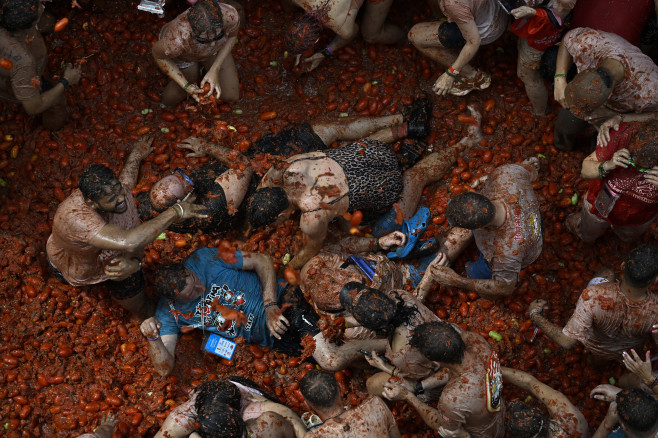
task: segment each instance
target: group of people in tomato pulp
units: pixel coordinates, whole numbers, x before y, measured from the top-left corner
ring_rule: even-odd
[[[432,214],[421,202],[424,187],[442,178],[458,158],[482,141],[479,109],[469,106],[473,122],[464,138],[452,145],[427,145],[423,140],[428,135],[434,97],[423,96],[393,115],[301,123],[264,136],[245,153],[193,136],[178,145],[192,157],[211,157],[196,169],[176,169],[133,199],[141,162],[152,152],[151,138],[141,138],[133,146],[119,175],[104,165],[92,164],[79,175],[79,186],[58,207],[46,247],[49,266],[56,279],[75,288],[103,284],[117,303],[139,319],[154,369],[163,376],[174,371],[176,345],[181,333],[198,328],[230,348],[235,337],[299,357],[305,339],[315,345],[310,361],[318,366],[304,375],[299,385],[309,411],[300,417],[268,391],[238,376],[207,382],[194,389],[189,400],[171,411],[157,437],[399,437],[401,433],[385,400],[405,400],[440,437],[590,437],[585,417],[564,395],[525,372],[503,366],[490,344],[479,334],[442,320],[424,304],[429,292],[441,284],[493,299],[515,293],[520,271],[538,260],[543,244],[542,217],[532,183],[538,178],[539,158],[503,165],[472,183],[472,190],[450,198],[445,214],[452,229],[443,239],[423,239]],[[286,47],[303,69],[311,72],[361,33],[367,43],[410,44],[444,70],[432,87],[435,94],[460,96],[489,87],[492,76],[471,66],[480,46],[498,40],[508,29],[518,36],[518,73],[536,115],[544,115],[549,107],[546,79],[552,81],[555,99],[562,107],[555,123],[555,146],[562,150],[591,148],[580,169],[582,178],[591,181],[579,212],[566,218],[565,228],[591,245],[611,228],[628,253],[624,265],[599,272],[586,286],[566,327],[557,327],[543,313],[548,303],[541,299],[529,303],[528,315],[539,331],[566,350],[580,343],[589,350],[591,362],[622,361],[630,373],[620,377],[619,386],[600,385],[591,392],[594,398],[610,402],[607,415],[592,437],[658,437],[658,374],[652,370],[651,353],[642,351],[650,334],[658,342],[658,298],[651,288],[658,276],[658,249],[641,240],[658,214],[658,65],[645,53],[656,25],[657,1],[529,0],[428,0],[433,10],[446,18],[417,24],[406,32],[386,19],[393,0],[287,0],[286,6],[300,15],[284,30]],[[199,0],[163,27],[151,55],[170,81],[162,93],[162,105],[174,106],[187,99],[198,101],[210,95],[230,103],[239,100],[239,73],[231,54],[244,12],[237,1]],[[80,67],[66,66],[57,83],[40,80],[48,57],[42,34],[54,27],[40,0],[1,0],[0,55],[12,65],[0,70],[0,98],[21,104],[29,115],[41,115],[44,127],[57,129],[66,123],[66,89],[81,80]],[[154,274],[155,297],[147,296],[141,258],[145,247],[164,231],[223,233],[247,222],[251,230],[285,223],[295,214],[305,238],[302,250],[283,261],[293,274],[280,279],[268,254],[200,247],[182,262],[160,266]],[[346,409],[333,372],[365,361],[378,371],[365,382],[370,396],[353,409]],[[502,399],[502,383],[519,386],[544,404],[545,410]],[[321,316],[346,321],[341,343],[327,338],[318,325]],[[450,266],[474,240],[479,258],[465,264],[463,275]],[[254,154],[270,154],[276,163],[262,176],[250,166]],[[110,414],[89,437],[110,437],[116,420]],[[314,48],[324,27],[337,36],[321,50]],[[325,241],[330,232],[344,237]]]

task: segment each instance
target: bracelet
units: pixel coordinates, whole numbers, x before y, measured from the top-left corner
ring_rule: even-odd
[[[422,384],[422,380],[417,380],[413,385],[413,391],[414,395],[419,395],[424,394],[424,389]]]
[[[377,252],[382,249],[379,243],[379,237],[377,237],[375,241],[375,243],[372,249],[372,252]]]
[[[184,210],[181,204],[179,203],[173,204],[171,208],[175,211],[175,212],[177,216],[179,219],[183,217],[184,215]],[[180,213],[179,211],[176,207],[180,208]]]
[[[603,168],[604,162],[601,162],[598,167],[598,171],[600,179],[604,179],[608,174],[609,172]]]
[[[328,57],[333,55],[334,54],[330,47],[330,45],[328,45],[323,49],[322,49],[320,53],[325,57]]]
[[[462,79],[459,75],[455,74],[448,70],[448,71],[445,72],[447,75],[453,78],[459,82],[463,82],[463,77]]]
[[[158,336],[154,338],[146,337],[147,340],[152,342],[156,341],[160,339],[160,336]]]
[[[397,377],[396,374],[399,371],[397,367],[395,365],[393,369],[391,372],[391,376]]]
[[[555,74],[554,77],[554,79],[559,78],[561,77],[566,78],[566,74]]]
[[[193,84],[191,82],[187,82],[187,83],[183,88],[184,90],[188,90],[186,89],[191,85]]]
[[[658,374],[654,379],[652,383],[646,385],[648,388],[653,389],[657,384],[658,386]]]
[[[450,65],[448,71],[454,74],[455,75],[459,75],[460,73],[460,71],[455,69],[451,66]]]
[[[69,86],[70,85],[68,80],[63,77],[61,79],[60,77],[59,83],[61,83],[63,85],[64,89],[67,89]]]
[[[543,312],[543,310],[539,308],[534,308],[536,309],[532,309],[529,313],[529,316],[531,319],[533,315],[538,314],[542,314]]]
[[[139,268],[141,271],[142,267],[142,262],[139,258],[135,257],[133,257],[132,260],[136,260],[137,261],[139,265]]]
[[[621,124],[623,121],[623,114],[619,113],[621,114],[618,114],[620,121]]]
[[[266,309],[273,306],[278,306],[277,302],[273,301],[272,302],[266,303],[264,306],[265,310]]]

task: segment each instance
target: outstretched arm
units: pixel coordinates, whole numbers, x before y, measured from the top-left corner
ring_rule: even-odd
[[[516,282],[513,283],[494,279],[472,279],[458,275],[454,270],[447,266],[437,266],[433,273],[434,280],[440,284],[459,288],[476,292],[482,296],[506,296],[513,293],[516,286]]]
[[[149,343],[149,355],[156,372],[162,376],[168,376],[173,370],[175,362],[175,348],[177,341],[177,335],[174,334],[161,337],[159,331],[162,323],[154,317],[150,317],[141,323],[140,330],[147,339]]]
[[[303,213],[300,219],[300,228],[306,236],[306,242],[304,246],[294,258],[290,262],[290,266],[294,269],[300,269],[314,256],[320,251],[327,233],[329,221],[333,218],[327,214],[325,210]]]
[[[562,328],[550,322],[542,313],[547,304],[545,300],[535,300],[529,307],[530,318],[537,327],[551,340],[565,349],[570,349],[574,347],[578,341],[564,334]]]
[[[135,187],[137,182],[141,163],[153,150],[152,146],[153,137],[141,137],[134,145],[124,164],[124,166],[119,176],[119,179],[125,188],[131,189]]]
[[[232,167],[236,164],[241,164],[245,166],[250,166],[249,160],[243,155],[237,151],[228,147],[210,142],[198,137],[189,137],[176,146],[181,149],[185,149],[191,151],[186,157],[195,158],[202,157],[208,155],[228,166]]]

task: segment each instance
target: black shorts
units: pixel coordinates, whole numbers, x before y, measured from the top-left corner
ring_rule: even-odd
[[[247,155],[253,156],[255,153],[259,153],[289,157],[293,155],[306,153],[324,149],[327,147],[318,135],[313,131],[311,126],[307,123],[303,123],[299,125],[291,126],[285,128],[277,134],[268,133],[261,138],[255,145],[253,150],[248,151]]]
[[[446,48],[455,49],[461,48],[467,43],[463,36],[459,28],[456,23],[446,21],[440,24],[437,32],[439,40],[442,46]]]
[[[289,321],[289,327],[280,339],[274,339],[273,349],[287,354],[291,356],[300,356],[302,351],[301,340],[307,335],[313,337],[321,332],[317,326],[319,317],[304,297],[299,287],[288,285],[284,291],[278,297],[277,304],[281,307],[285,304],[291,304],[283,311],[282,315]]]

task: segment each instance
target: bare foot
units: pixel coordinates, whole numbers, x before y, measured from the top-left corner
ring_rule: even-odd
[[[483,139],[483,135],[481,129],[481,115],[476,109],[474,105],[469,105],[468,108],[472,116],[476,121],[468,127],[468,137],[474,141],[474,142],[478,142]]]

